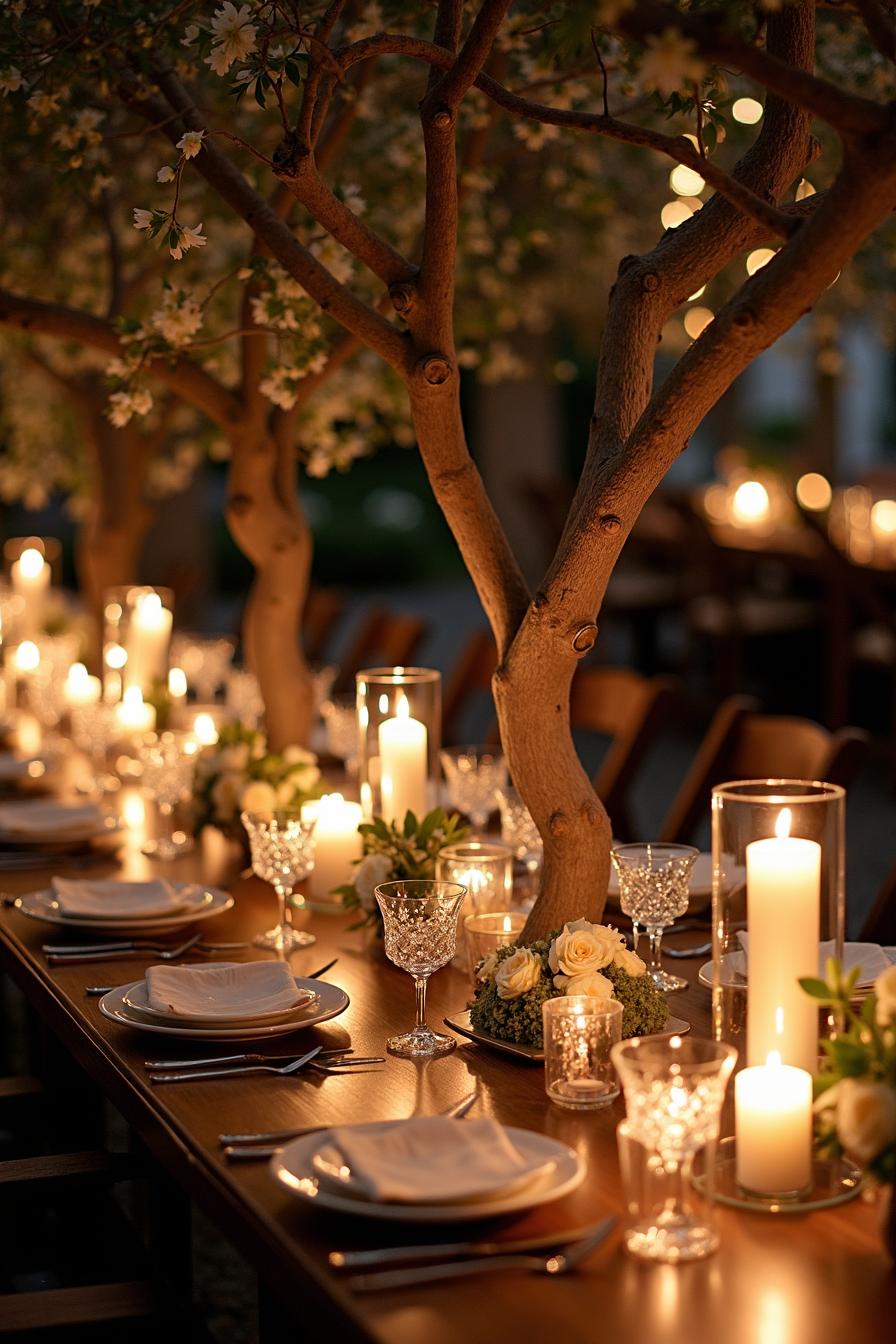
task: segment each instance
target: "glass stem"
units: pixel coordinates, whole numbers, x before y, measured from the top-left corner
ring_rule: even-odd
[[[169,802],[160,800],[158,809],[161,824],[160,829],[159,842],[164,849],[171,840],[173,832],[173,825],[172,821],[173,813],[173,805]]]
[[[288,889],[279,883],[275,883],[275,890],[278,901],[278,925],[281,931],[285,929],[288,924],[287,905]]]
[[[425,1010],[426,1006],[426,993],[428,976],[414,976],[416,996],[416,1015],[415,1030],[426,1030]]]
[[[646,931],[649,942],[649,949],[648,972],[658,972],[662,971],[661,958],[661,943],[664,930],[663,926],[647,926]]]

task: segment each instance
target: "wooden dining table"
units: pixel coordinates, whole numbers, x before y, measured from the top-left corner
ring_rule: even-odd
[[[587,1165],[585,1180],[573,1194],[525,1214],[450,1227],[450,1240],[471,1237],[519,1238],[591,1225],[608,1214],[624,1214],[614,1130],[625,1113],[621,1098],[602,1110],[578,1113],[558,1109],[545,1096],[543,1067],[461,1040],[453,1054],[427,1063],[389,1057],[382,1068],[345,1076],[252,1077],[152,1086],[144,1061],[200,1058],[229,1051],[194,1042],[141,1033],[106,1020],[86,987],[139,980],[152,957],[50,967],[40,945],[60,941],[60,930],[26,917],[9,903],[10,896],[39,888],[66,865],[58,861],[43,870],[3,874],[6,894],[0,916],[0,967],[15,982],[35,1015],[93,1087],[118,1110],[161,1170],[203,1210],[258,1274],[276,1308],[270,1339],[376,1341],[380,1344],[503,1344],[507,1341],[591,1344],[595,1341],[705,1344],[860,1344],[891,1339],[896,1311],[896,1275],[880,1240],[880,1207],[861,1198],[830,1210],[777,1216],[718,1208],[721,1248],[707,1260],[679,1266],[650,1264],[630,1257],[621,1246],[621,1226],[576,1272],[560,1278],[514,1270],[398,1290],[354,1294],[327,1260],[329,1251],[445,1240],[445,1227],[390,1223],[328,1212],[299,1201],[273,1179],[267,1162],[227,1162],[218,1135],[433,1114],[480,1086],[475,1114],[550,1135],[575,1149]],[[290,957],[298,977],[337,956],[327,979],[345,989],[351,1002],[342,1016],[290,1039],[262,1043],[261,1053],[281,1054],[287,1048],[349,1046],[361,1055],[382,1055],[386,1037],[412,1023],[415,997],[410,976],[388,964],[375,940],[347,930],[347,916],[299,911],[294,920],[314,934],[317,942]],[[247,941],[275,920],[272,890],[254,878],[236,879],[233,909],[201,926],[206,938]],[[154,874],[209,881],[203,848],[162,868],[129,843],[87,872],[138,879]],[[470,987],[461,971],[446,967],[430,983],[428,1010],[433,1025],[464,1006]],[[670,1000],[670,1008],[699,1034],[709,1034],[709,992],[696,983],[697,960],[680,962],[693,985]],[[682,932],[679,943],[703,941],[705,934]],[[249,947],[239,958],[270,955]]]

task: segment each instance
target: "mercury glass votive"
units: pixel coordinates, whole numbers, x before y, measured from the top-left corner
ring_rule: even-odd
[[[591,1110],[607,1105],[619,1094],[619,1084],[610,1051],[621,1039],[623,1007],[617,1000],[582,996],[562,996],[546,1000],[542,1006],[544,1031],[545,1085],[548,1097],[560,1107],[573,1110]]]
[[[519,911],[496,911],[478,913],[466,916],[463,921],[464,937],[468,956],[470,977],[474,987],[478,982],[476,972],[481,963],[499,948],[516,942],[525,925],[527,916]]]
[[[395,821],[402,826],[408,810],[420,820],[436,805],[441,725],[441,677],[437,670],[413,667],[369,668],[356,673],[356,705],[358,729],[360,799],[366,816],[382,815],[387,822]]]

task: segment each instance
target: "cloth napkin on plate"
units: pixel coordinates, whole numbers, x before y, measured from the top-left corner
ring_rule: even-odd
[[[418,1203],[462,1202],[494,1194],[503,1187],[524,1177],[529,1167],[533,1175],[544,1166],[544,1158],[531,1162],[516,1148],[503,1127],[491,1119],[458,1120],[446,1117],[415,1117],[384,1130],[371,1131],[362,1127],[334,1127],[320,1156],[350,1168],[353,1189],[366,1197],[379,1202]]]
[[[246,1018],[295,1008],[315,997],[311,992],[297,986],[287,964],[282,961],[239,963],[218,963],[198,967],[159,965],[148,968],[145,979],[148,1005],[157,1011],[168,1012],[187,1017],[206,1017]]]
[[[93,918],[147,918],[174,915],[186,908],[202,889],[195,886],[175,888],[171,883],[161,880],[134,882],[107,880],[78,880],[55,877],[51,880],[53,893],[63,915]]]
[[[0,804],[0,831],[26,836],[30,834],[47,835],[58,832],[61,836],[70,831],[89,831],[92,826],[99,830],[102,818],[99,809],[93,805],[68,805],[48,800],[33,800],[25,802]]]
[[[884,949],[879,945],[871,943],[846,942],[843,948],[843,968],[846,973],[857,966],[861,969],[855,988],[865,988],[870,986],[883,971],[887,970],[891,963]],[[820,942],[818,974],[824,977],[826,960],[834,954],[834,941],[831,940]],[[743,950],[745,961],[748,956],[749,936],[747,931],[739,931],[738,940]]]

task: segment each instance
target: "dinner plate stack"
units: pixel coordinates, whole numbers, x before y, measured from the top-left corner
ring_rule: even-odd
[[[159,879],[141,882],[90,879],[78,880],[55,877],[49,889],[28,894],[17,900],[16,907],[27,916],[70,929],[106,933],[159,933],[180,928],[219,915],[233,906],[233,898],[225,891],[196,884]]]
[[[348,996],[336,985],[293,977],[285,961],[257,961],[246,963],[207,963],[195,966],[158,965],[148,968],[145,978],[109,991],[99,1002],[100,1012],[111,1021],[140,1030],[198,1040],[245,1040],[284,1035],[335,1017],[348,1007]]]
[[[490,1119],[471,1120],[432,1116],[404,1120],[341,1126],[301,1136],[273,1157],[271,1167],[273,1176],[296,1196],[319,1207],[365,1217],[427,1223],[467,1221],[510,1213],[555,1200],[575,1189],[584,1177],[584,1164],[576,1152],[544,1134],[502,1125]]]
[[[35,798],[19,801],[0,803],[0,845],[46,849],[61,852],[86,846],[116,833],[120,828],[117,819],[104,815],[95,804],[64,803],[48,798]]]

